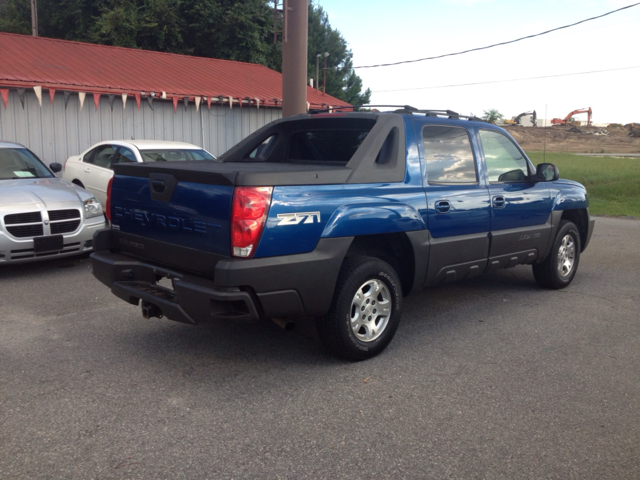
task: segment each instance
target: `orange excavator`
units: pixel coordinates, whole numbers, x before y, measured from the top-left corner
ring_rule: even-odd
[[[563,119],[557,118],[552,119],[551,122],[552,125],[565,125],[573,123],[573,116],[577,114],[586,113],[588,114],[587,121],[587,125],[591,125],[592,110],[590,106],[588,109],[578,109],[571,112]]]

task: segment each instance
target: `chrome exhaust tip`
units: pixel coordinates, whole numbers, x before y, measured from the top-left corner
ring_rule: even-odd
[[[290,331],[294,330],[296,324],[292,321],[287,319],[277,318],[272,318],[271,320],[277,325],[286,331]]]

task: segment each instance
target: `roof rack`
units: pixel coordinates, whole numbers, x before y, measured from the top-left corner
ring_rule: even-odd
[[[313,109],[309,110],[309,113],[312,114],[337,111],[346,109],[353,110],[363,108],[367,109],[374,108],[396,108],[409,110],[416,111],[417,109],[408,105],[350,105],[348,106],[344,106],[330,107],[322,109]]]
[[[471,116],[458,114],[459,113],[449,110],[420,110],[415,113],[423,113],[429,117],[438,117],[445,116],[451,119],[466,119],[472,121],[487,122],[483,119],[472,115]]]
[[[336,107],[318,110],[309,110],[311,114],[344,110],[348,109],[353,110],[361,108],[397,108],[393,113],[406,114],[423,114],[428,117],[446,117],[450,119],[467,119],[470,121],[487,122],[483,119],[475,116],[462,115],[452,110],[428,110],[420,109],[407,105],[354,105],[350,106]]]

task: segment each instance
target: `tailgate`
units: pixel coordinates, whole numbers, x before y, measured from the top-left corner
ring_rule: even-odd
[[[120,169],[116,168],[111,189],[111,218],[113,230],[160,242],[223,256],[230,256],[230,223],[231,205],[234,187],[227,181],[200,183],[198,178],[191,175],[186,178],[176,173],[160,173],[147,170],[146,175],[132,176],[119,174]],[[205,182],[212,179],[202,176]],[[156,260],[164,261],[168,258],[157,258]],[[144,171],[140,168],[136,173]]]

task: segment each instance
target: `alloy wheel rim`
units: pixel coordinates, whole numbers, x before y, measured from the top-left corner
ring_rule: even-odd
[[[393,303],[391,293],[387,286],[383,281],[376,279],[371,279],[362,284],[358,289],[352,301],[350,312],[350,323],[352,331],[359,340],[366,343],[371,342],[380,337],[388,325],[392,310]]]
[[[562,239],[558,253],[558,263],[557,261],[558,274],[562,277],[566,277],[570,275],[573,269],[575,261],[575,242],[572,235],[567,234]]]

